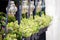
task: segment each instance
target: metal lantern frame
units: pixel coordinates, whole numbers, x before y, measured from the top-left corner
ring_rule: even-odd
[[[22,2],[23,1],[25,0],[17,0],[18,7],[17,5],[18,11],[17,10],[18,18],[18,24],[20,25],[22,17],[22,4],[21,6]],[[33,15],[33,19],[36,14],[36,12],[37,2],[40,0],[34,0],[35,10],[34,8]],[[41,6],[42,4],[42,10],[40,10],[45,12],[45,0],[41,0],[42,2]],[[6,26],[8,23],[8,11],[6,11]],[[30,16],[30,3],[29,6],[27,18],[31,17]],[[7,30],[5,26],[5,33],[4,38],[7,34]],[[29,4],[31,0],[28,0]],[[8,0],[8,4],[10,1],[11,0]],[[24,38],[21,39],[24,40]],[[41,16],[41,11],[40,14]],[[8,5],[10,5],[9,3]]]

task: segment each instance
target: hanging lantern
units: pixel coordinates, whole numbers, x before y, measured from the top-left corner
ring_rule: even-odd
[[[42,1],[39,1],[37,7],[36,11],[37,9],[36,13],[37,11],[37,13],[41,11],[41,5]]]
[[[17,7],[15,6],[14,1],[10,1],[8,6],[7,6],[6,10],[8,13],[8,15],[14,16],[15,15],[17,11]]]
[[[27,1],[23,1],[22,4],[22,13],[24,14],[28,12],[28,8]]]
[[[34,5],[34,1],[31,1],[30,4],[30,13],[31,15],[35,7]]]

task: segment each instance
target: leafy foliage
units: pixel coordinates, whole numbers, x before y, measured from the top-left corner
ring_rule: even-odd
[[[49,26],[49,25],[51,21],[51,17],[43,14],[41,17],[37,15],[36,15],[34,20],[32,17],[32,15],[29,19],[23,18],[22,19],[20,25],[21,26],[19,26],[17,21],[8,23],[7,28],[9,31],[10,29],[10,33],[18,33],[16,34],[20,35],[20,39],[23,35],[25,37],[29,37],[34,34],[38,32],[39,32],[39,30],[48,26]]]
[[[12,22],[16,21],[16,20],[15,16],[8,15],[8,22]]]
[[[5,17],[5,13],[1,12],[0,13],[0,30],[1,30],[3,25],[4,27],[6,23],[5,24],[6,18]]]

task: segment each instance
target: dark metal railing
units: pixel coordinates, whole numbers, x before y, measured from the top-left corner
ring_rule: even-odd
[[[18,24],[20,24],[22,16],[22,5],[21,1],[23,0],[17,0],[18,6],[18,18],[19,16],[18,20]]]
[[[28,19],[30,16],[30,1],[32,0],[28,0],[29,4],[29,7],[27,17]]]
[[[33,15],[33,19],[36,14],[36,13],[37,1],[39,0],[34,0],[35,10],[34,8]]]
[[[42,12],[43,10],[45,15],[45,0],[42,0],[42,5],[41,3],[42,7],[42,11],[41,9]]]

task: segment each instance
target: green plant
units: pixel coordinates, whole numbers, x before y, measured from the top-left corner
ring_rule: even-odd
[[[5,21],[6,23],[5,13],[1,12],[0,13],[0,35],[4,34],[4,28],[6,25],[6,24]]]
[[[16,34],[7,34],[6,38],[3,39],[5,40],[18,40],[16,38]]]
[[[0,12],[0,16],[4,16],[5,17],[6,16],[4,12]]]
[[[21,34],[22,33],[22,36],[26,37],[30,37],[31,35],[36,33],[40,31],[39,30],[48,26],[49,26],[49,24],[51,21],[51,17],[50,17],[46,15],[42,15],[40,18],[37,14],[35,17],[35,19],[29,18],[30,19],[23,18],[21,22],[19,30]],[[24,31],[22,31],[22,30],[23,30]]]
[[[20,24],[20,28],[17,21],[8,23],[7,28],[8,29],[13,30],[10,32],[14,32],[17,33],[22,36],[27,37],[28,37],[35,33],[39,32],[39,30],[48,26],[51,21],[51,17],[50,17],[46,15],[42,15],[41,17],[37,15],[36,15],[34,20],[32,17],[32,15],[29,19],[23,18],[22,19]],[[23,31],[22,32],[22,30],[23,30]],[[18,31],[19,31],[19,32],[18,33]]]
[[[15,16],[8,15],[8,22],[12,22],[16,21],[16,20]]]
[[[5,13],[1,12],[0,12],[0,29],[1,27],[6,25],[5,20],[6,22]]]

